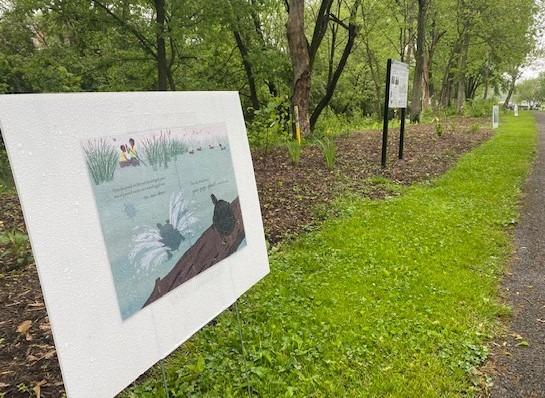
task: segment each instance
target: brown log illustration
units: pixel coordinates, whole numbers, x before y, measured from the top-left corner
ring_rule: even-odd
[[[153,302],[183,283],[227,257],[236,251],[245,236],[240,206],[239,198],[237,197],[230,205],[233,211],[236,222],[233,231],[228,235],[222,235],[211,225],[187,251],[183,255],[170,272],[162,279],[158,278],[155,282],[155,286],[150,296],[145,303],[144,307]]]

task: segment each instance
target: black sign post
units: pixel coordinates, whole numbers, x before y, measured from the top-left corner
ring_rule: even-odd
[[[406,108],[401,108],[401,116],[400,127],[399,148],[399,155],[398,157],[401,161],[403,158],[404,140],[405,122],[406,112]]]
[[[385,91],[384,114],[383,126],[381,167],[386,168],[387,158],[388,130],[389,108],[399,108],[401,112],[400,134],[399,141],[399,159],[403,159],[405,121],[407,97],[408,71],[408,67],[406,64],[388,59],[387,63],[387,67]],[[392,64],[395,63],[395,72],[392,77]],[[393,89],[394,95],[391,99],[391,92]],[[402,68],[406,68],[404,73]]]
[[[382,168],[386,168],[387,156],[388,130],[389,108],[390,86],[391,64],[392,60],[388,58],[387,65],[386,81],[385,90],[384,117],[383,122],[382,148],[381,165]]]

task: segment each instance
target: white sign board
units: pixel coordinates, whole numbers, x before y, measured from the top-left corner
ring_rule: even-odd
[[[0,96],[0,125],[8,151],[36,262],[68,397],[112,397],[224,310],[269,271],[261,215],[248,142],[238,94],[234,92],[151,92],[147,93],[121,93],[16,95]]]
[[[498,105],[494,105],[493,107],[492,116],[492,125],[493,129],[498,128],[499,126],[499,107]]]
[[[514,107],[514,116],[518,117],[519,115],[519,113],[518,104],[515,104]]]
[[[391,63],[389,97],[389,108],[407,108],[408,85],[409,73],[409,68],[408,64],[392,60]]]

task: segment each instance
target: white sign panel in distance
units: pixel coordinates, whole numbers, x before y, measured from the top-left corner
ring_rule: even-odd
[[[238,94],[234,92],[151,92],[147,93],[118,93],[15,95],[0,96],[0,121],[30,237],[68,397],[113,397],[155,363],[170,353],[268,273],[269,269],[261,216],[249,147]]]
[[[408,64],[392,60],[391,64],[389,96],[389,108],[407,108],[408,85],[409,73],[409,68]]]
[[[499,127],[499,107],[498,105],[494,105],[493,107],[492,114],[492,125],[493,129],[495,129]]]

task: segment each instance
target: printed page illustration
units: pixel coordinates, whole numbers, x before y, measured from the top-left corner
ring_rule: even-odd
[[[93,188],[122,318],[126,319],[173,289],[245,246],[245,234],[226,128],[225,124],[213,124],[161,129],[115,136],[87,139],[81,142]]]

